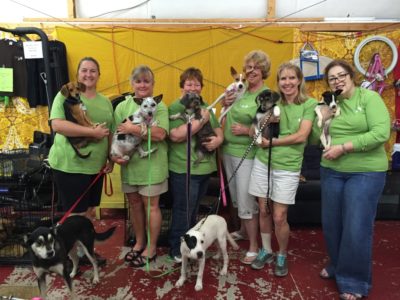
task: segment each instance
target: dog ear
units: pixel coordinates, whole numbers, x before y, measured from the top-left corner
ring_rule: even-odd
[[[136,104],[137,103],[139,105],[141,105],[143,101],[143,98],[136,98],[135,96],[134,100]]]
[[[85,92],[86,90],[86,86],[85,84],[81,82],[77,82],[77,87],[80,92]]]
[[[153,98],[156,103],[159,104],[161,101],[163,97],[163,94],[161,94]]]
[[[272,91],[272,98],[274,102],[277,102],[280,98],[280,94],[274,91]]]
[[[231,76],[234,77],[237,75],[237,72],[234,67],[231,66],[230,69]]]
[[[344,90],[339,89],[334,92],[335,96],[339,96],[342,92]]]
[[[68,98],[70,96],[69,93],[68,85],[66,84],[62,86],[60,91],[62,95],[66,98]]]

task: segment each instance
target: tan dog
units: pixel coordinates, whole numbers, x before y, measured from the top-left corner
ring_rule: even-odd
[[[70,82],[64,85],[63,85],[60,91],[65,98],[64,104],[65,118],[69,121],[78,124],[82,126],[93,128],[98,125],[93,123],[92,122],[87,115],[87,110],[84,104],[80,99],[80,93],[85,91],[86,87],[83,83],[77,82]],[[99,140],[95,139],[86,137],[67,137],[72,146],[76,153],[80,158],[88,158],[92,152],[86,154],[82,154],[79,149],[87,146],[89,142],[96,142]]]

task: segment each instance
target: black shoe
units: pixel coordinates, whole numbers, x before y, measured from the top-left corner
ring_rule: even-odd
[[[104,266],[106,264],[107,260],[99,255],[100,254],[94,253],[95,258],[97,261],[98,268],[99,267]],[[79,261],[79,265],[91,265],[91,263],[87,257],[86,255],[82,257],[80,257]]]

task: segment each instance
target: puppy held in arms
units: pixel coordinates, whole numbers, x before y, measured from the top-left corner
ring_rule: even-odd
[[[60,91],[65,98],[63,105],[64,107],[65,116],[66,120],[77,124],[83,126],[91,128],[98,126],[102,126],[105,124],[93,124],[89,118],[87,114],[87,109],[86,107],[80,98],[80,93],[86,91],[86,87],[83,83],[77,82],[70,82],[64,85],[63,85]],[[86,137],[66,137],[70,143],[72,147],[76,153],[80,158],[88,158],[92,153],[82,154],[79,149],[83,148],[88,145],[89,142],[96,142],[100,140],[92,138]]]
[[[228,112],[231,108],[233,103],[242,97],[245,92],[247,87],[246,86],[245,82],[246,82],[245,76],[243,74],[239,73],[232,67],[230,68],[231,76],[233,77],[234,81],[226,88],[225,92],[220,95],[211,105],[207,107],[208,111],[214,107],[224,98],[227,93],[234,93],[234,99],[232,104],[228,107],[224,107],[222,108],[220,116],[218,120],[221,125],[223,119]]]
[[[200,221],[181,238],[181,244],[180,249],[182,257],[181,272],[180,278],[175,285],[177,287],[181,287],[184,283],[187,277],[188,267],[188,259],[198,260],[199,266],[195,288],[196,292],[202,290],[203,286],[203,274],[205,265],[206,251],[216,240],[223,257],[223,266],[220,272],[220,275],[226,275],[228,267],[229,259],[227,251],[227,239],[235,250],[239,249],[239,247],[228,232],[227,227],[227,223],[223,217],[216,215],[209,215]],[[213,258],[217,259],[221,256],[219,251]]]
[[[94,243],[100,241],[104,241],[111,237],[117,227],[112,227],[106,231],[101,233],[96,232],[91,221],[84,216],[74,215],[67,218],[63,224],[51,228],[45,227],[39,227],[30,234],[24,237],[25,242],[32,261],[34,271],[37,277],[41,298],[46,300],[46,273],[55,273],[62,276],[71,294],[72,299],[76,299],[71,278],[77,275],[79,258],[76,251],[76,245],[81,246],[85,254],[93,266],[93,284],[99,283],[99,273],[96,259],[94,255]],[[73,266],[71,271],[68,256],[71,259]]]
[[[331,137],[329,131],[330,124],[333,118],[340,115],[340,108],[338,105],[338,96],[341,94],[342,90],[336,90],[336,92],[326,91],[322,94],[322,99],[315,108],[315,111],[317,115],[317,124],[319,128],[322,128],[322,132],[320,138],[321,143],[325,150],[329,148],[331,144]]]
[[[257,145],[261,145],[263,137],[268,139],[272,139],[273,137],[278,138],[279,134],[279,122],[272,122],[272,118],[276,120],[280,115],[280,109],[276,104],[280,97],[279,93],[268,89],[261,92],[257,96],[255,100],[258,106],[255,118],[253,120],[253,124],[255,128],[255,136],[257,136],[256,143]],[[265,124],[262,130],[261,134],[259,133],[264,122]]]
[[[170,120],[175,120],[180,119],[187,123],[193,118],[196,120],[202,120],[201,109],[202,109],[201,105],[204,103],[200,95],[193,93],[189,93],[184,95],[180,102],[185,108],[182,113],[178,113],[169,117]],[[195,151],[197,158],[194,163],[194,165],[198,165],[204,158],[205,156],[213,154],[216,150],[208,151],[207,149],[203,144],[204,142],[208,142],[210,137],[216,135],[211,125],[210,121],[207,121],[202,127],[195,135],[196,138]]]
[[[143,137],[147,132],[147,128],[157,124],[156,117],[157,105],[162,101],[163,96],[162,94],[155,97],[137,98],[132,98],[139,106],[135,113],[122,122],[130,121],[133,124],[140,125],[141,129],[141,136],[137,136],[130,134],[115,133],[113,137],[110,154],[112,156],[116,156],[128,161],[134,152],[137,150],[141,158],[147,157],[151,153],[157,150],[157,148],[153,148],[147,151],[144,150],[142,146]]]

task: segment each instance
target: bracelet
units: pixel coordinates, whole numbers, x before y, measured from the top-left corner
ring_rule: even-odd
[[[344,155],[348,153],[345,148],[344,144],[341,144],[342,150]]]

